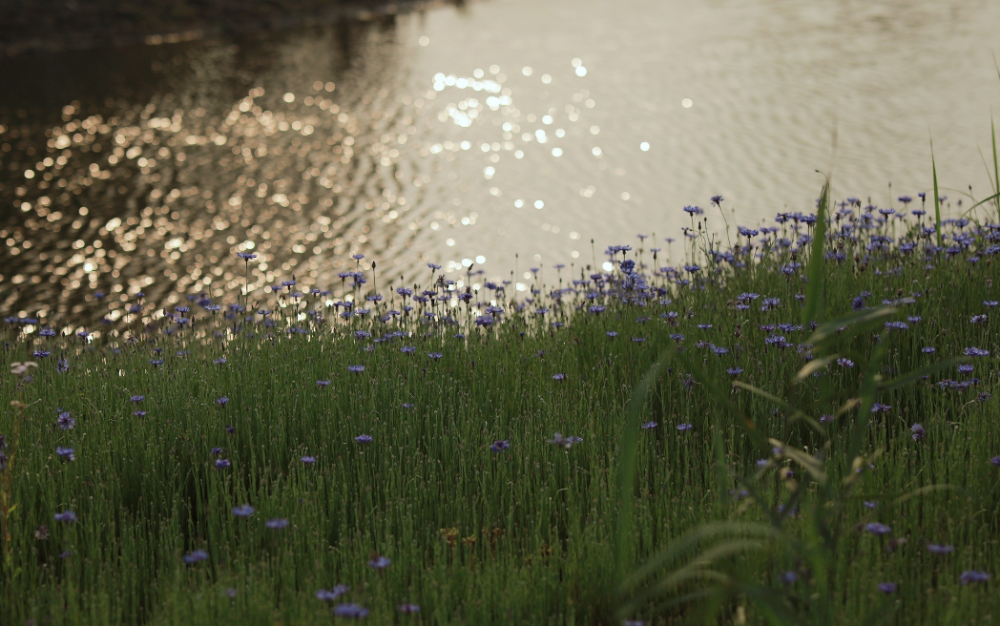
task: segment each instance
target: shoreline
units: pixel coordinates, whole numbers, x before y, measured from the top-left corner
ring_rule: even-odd
[[[111,28],[96,23],[89,31],[67,32],[56,39],[35,31],[25,38],[7,40],[0,30],[0,59],[8,59],[27,55],[144,45],[160,45],[245,36],[272,31],[280,31],[328,25],[342,21],[372,21],[377,19],[463,3],[455,0],[399,0],[388,2],[377,0],[364,4],[356,2],[336,4],[337,0],[328,0],[331,6],[292,8],[287,14],[251,11],[227,16],[219,15],[225,7],[214,7],[191,19],[163,23],[161,27],[139,25],[133,32],[121,32],[120,27],[127,24],[124,17]],[[55,20],[69,20],[74,16],[58,15]],[[22,16],[21,22],[28,20],[30,16]]]

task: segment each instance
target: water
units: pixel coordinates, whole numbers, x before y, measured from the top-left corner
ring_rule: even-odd
[[[140,289],[156,302],[170,302],[186,293],[232,294],[243,287],[245,267],[234,252],[248,249],[260,255],[249,267],[252,289],[296,276],[300,286],[340,289],[336,273],[355,268],[354,252],[377,262],[379,286],[413,283],[432,261],[473,284],[491,278],[526,283],[529,268],[573,263],[576,274],[610,243],[637,243],[636,234],[655,234],[655,248],[689,222],[680,208],[722,194],[729,224],[754,225],[782,210],[810,210],[832,161],[835,196],[858,195],[884,207],[931,187],[929,137],[933,133],[939,175],[953,213],[969,184],[980,199],[992,193],[978,147],[989,153],[989,115],[1000,89],[991,54],[1000,3],[978,0],[940,2],[844,0],[826,3],[768,0],[666,2],[647,0],[494,0],[235,41],[201,41],[123,49],[16,57],[0,64],[0,310],[77,320],[97,316],[93,290],[107,292],[113,309]],[[725,228],[719,211],[709,211],[711,228]]]

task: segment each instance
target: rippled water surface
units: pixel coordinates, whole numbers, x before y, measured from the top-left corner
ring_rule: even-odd
[[[234,294],[244,285],[244,267],[234,252],[250,249],[260,256],[250,267],[251,288],[297,276],[300,285],[340,290],[336,273],[355,268],[354,252],[378,263],[379,281],[412,283],[435,261],[465,280],[469,263],[485,277],[524,281],[529,267],[590,264],[609,243],[637,243],[636,234],[655,234],[658,248],[688,222],[680,208],[722,193],[730,224],[754,225],[782,210],[810,210],[831,160],[832,130],[839,134],[834,164],[834,194],[869,197],[880,206],[930,188],[929,134],[933,134],[940,179],[953,204],[970,185],[977,198],[992,193],[978,148],[989,151],[990,105],[999,103],[1000,87],[991,57],[1000,3],[981,0],[942,2],[846,0],[807,4],[796,0],[490,0],[469,5],[251,38],[19,57],[0,61],[0,310],[73,318],[93,309],[93,290],[108,292],[113,306],[141,289],[156,302],[187,293]],[[724,228],[718,212],[711,213],[710,227]]]

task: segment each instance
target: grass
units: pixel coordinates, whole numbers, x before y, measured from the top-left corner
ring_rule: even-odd
[[[635,250],[611,253],[613,270],[560,269],[560,289],[535,283],[530,294],[480,288],[467,303],[430,268],[425,278],[436,300],[421,303],[383,287],[383,301],[364,303],[371,313],[342,318],[332,295],[291,295],[298,286],[234,297],[251,312],[190,302],[190,311],[162,311],[132,295],[140,310],[82,338],[70,326],[46,338],[37,320],[9,318],[4,330],[4,363],[38,362],[0,381],[0,434],[5,435],[0,504],[3,526],[0,621],[5,624],[309,624],[350,619],[330,616],[334,606],[363,605],[372,623],[494,624],[747,623],[994,624],[1000,617],[996,580],[962,584],[962,572],[1000,570],[1000,433],[996,389],[998,225],[909,216],[823,200],[824,229],[789,214],[773,231],[740,237],[735,249],[720,251],[702,233],[686,241],[683,262],[670,264],[640,241]],[[959,374],[956,361],[970,346],[990,353],[963,361],[975,370]],[[329,601],[315,595],[339,583],[351,589]],[[359,284],[345,292],[359,303],[370,290]],[[866,531],[874,521],[892,527],[885,536]],[[484,325],[487,305],[505,309]],[[932,553],[931,543],[954,546],[951,553]],[[419,604],[419,614],[399,612],[402,603]],[[251,517],[236,517],[233,509],[251,504]],[[76,514],[73,523],[54,520],[64,510]],[[382,322],[388,309],[414,309]],[[879,592],[881,582],[896,583],[894,594]],[[386,568],[371,567],[379,555],[392,561]],[[557,432],[583,442],[558,444]],[[199,549],[207,559],[185,563]]]

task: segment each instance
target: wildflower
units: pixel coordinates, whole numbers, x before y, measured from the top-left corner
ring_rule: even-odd
[[[607,331],[606,334],[609,338],[614,338],[618,336],[618,333],[615,331]]]
[[[300,458],[300,462],[306,465],[311,465],[315,464],[316,460],[316,458],[312,456],[304,456]]]
[[[414,352],[415,352],[416,348],[412,346],[404,346],[399,350],[403,353],[406,354],[410,354]]]
[[[892,531],[891,527],[877,522],[873,522],[865,525],[865,530],[870,533],[876,535],[884,535],[888,534]]]
[[[134,403],[138,403],[143,401],[146,398],[142,395],[133,395],[135,396],[131,396],[130,401]]]
[[[409,603],[405,603],[397,606],[397,610],[401,613],[405,614],[420,613],[420,606],[416,604]]]
[[[900,321],[891,321],[885,323],[885,327],[889,329],[906,330],[910,327],[904,322]]]
[[[34,535],[37,541],[42,541],[49,539],[49,531],[45,525],[40,525],[35,531]]]
[[[76,421],[69,412],[61,412],[58,416],[56,424],[60,429],[65,430],[69,430],[75,428]]]
[[[990,462],[994,465],[1000,467],[1000,456],[996,456],[992,458],[991,458]]]
[[[60,446],[56,448],[56,454],[62,458],[67,461],[75,461],[74,449],[66,447],[65,448]]]
[[[67,510],[60,513],[56,513],[54,516],[54,520],[58,522],[69,523],[75,522],[78,520],[77,515],[72,510]]]
[[[333,611],[334,616],[347,618],[358,619],[364,618],[369,614],[369,610],[359,604],[353,603],[346,603],[335,606]]]
[[[641,428],[645,430],[650,430],[658,426],[658,423],[655,421],[649,421],[643,424],[642,423]]]
[[[236,589],[230,587],[225,590],[225,595],[231,599],[235,599],[236,598],[238,593]]]
[[[854,362],[847,358],[838,358],[836,362],[837,364],[843,367],[850,368],[854,368]]]
[[[134,411],[133,415],[137,417],[143,417],[147,415],[146,411],[139,410],[135,411]]]
[[[228,397],[223,396],[223,397],[216,399],[216,403],[219,405],[225,407],[229,400]]]
[[[828,423],[833,421],[835,417],[831,414],[823,414],[825,415],[821,415],[819,419],[820,423]]]
[[[927,547],[928,551],[937,554],[949,554],[954,552],[954,546],[950,545],[934,544],[928,544]]]
[[[588,309],[589,313],[597,315],[605,311],[606,307],[602,305],[591,305]]]
[[[983,323],[987,321],[987,314],[982,314],[978,315],[975,315],[970,318],[970,322],[973,324]]]
[[[963,353],[965,356],[980,357],[985,357],[990,355],[989,351],[987,350],[976,347],[966,347]]]
[[[565,380],[566,376],[564,373],[557,373],[552,376],[553,379],[557,381],[561,381]]]
[[[248,504],[244,504],[236,507],[232,509],[232,514],[237,517],[247,518],[253,515],[255,509]]]
[[[319,599],[325,601],[333,601],[350,590],[349,586],[345,585],[335,585],[331,590],[323,589],[318,590],[315,595]]]
[[[490,449],[492,452],[497,453],[504,451],[508,449],[510,445],[509,440],[496,440],[491,444]]]
[[[247,262],[256,258],[257,256],[256,254],[247,252],[238,252],[237,255],[239,258]]]
[[[690,430],[693,429],[693,425],[689,423],[681,423],[676,426],[677,430],[681,432],[685,432]]]
[[[436,361],[442,358],[444,354],[435,352],[430,352],[432,353],[428,353],[428,357]]]
[[[735,377],[742,373],[744,371],[742,368],[738,367],[727,368],[726,372],[730,375]]]
[[[974,366],[970,364],[961,364],[957,366],[958,373],[972,373],[974,370]]]
[[[1000,303],[1000,302],[996,301],[984,301],[983,304],[988,307],[997,307]]]
[[[896,583],[892,582],[880,582],[877,586],[877,590],[885,594],[892,594],[896,592],[897,588]]]
[[[582,443],[583,439],[584,438],[573,436],[564,437],[560,432],[555,432],[553,439],[547,439],[546,442],[552,444],[560,446],[568,450],[573,444]]]
[[[685,206],[682,210],[692,216],[696,215],[700,215],[705,212],[699,207],[695,206]]]
[[[936,352],[936,349],[933,347],[924,347],[923,349],[922,347],[922,352],[926,354],[932,354]]]
[[[365,444],[373,442],[373,437],[366,434],[362,434],[354,438],[355,442],[361,444]]]
[[[877,507],[877,502],[871,501],[864,501],[863,504],[866,508],[873,510]]]
[[[221,357],[217,359],[212,360],[214,364],[219,365],[225,364],[227,363],[227,359],[225,357]]]
[[[183,556],[183,560],[185,564],[194,564],[203,561],[207,560],[209,558],[208,554],[203,550],[199,549],[191,552]]]
[[[876,402],[872,404],[871,413],[885,413],[891,411],[891,405],[887,405]]]
[[[350,365],[348,368],[349,372],[357,374],[359,374],[364,371],[365,367],[364,365]]]
[[[781,577],[782,582],[789,585],[792,584],[798,580],[798,574],[793,571],[786,571]]]
[[[231,467],[231,462],[227,459],[217,459],[214,464],[217,469],[225,469]]]
[[[282,519],[281,518],[268,520],[265,524],[265,527],[269,529],[282,529],[286,528],[289,524],[288,519]]]
[[[391,560],[387,557],[383,556],[376,556],[369,560],[368,565],[374,569],[379,570],[387,568],[391,564]]]
[[[401,407],[408,410],[414,408],[415,405],[411,403],[402,403]]]
[[[981,571],[973,570],[966,570],[961,573],[960,580],[963,585],[967,585],[971,583],[980,582],[987,582],[990,578],[990,574]]]
[[[330,385],[330,380],[317,380],[316,382],[317,386],[322,387],[326,387]]]
[[[926,432],[923,426],[918,423],[916,423],[911,426],[912,438],[915,442],[919,441],[926,436]]]

